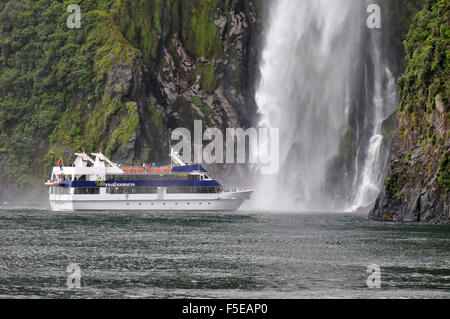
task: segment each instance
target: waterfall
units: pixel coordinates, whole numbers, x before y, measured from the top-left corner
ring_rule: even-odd
[[[382,173],[379,156],[383,139],[380,134],[382,121],[394,110],[395,102],[389,100],[393,93],[386,94],[386,80],[391,72],[384,66],[380,48],[380,31],[373,31],[379,34],[372,36],[365,25],[367,14],[365,9],[368,1],[328,0],[274,0],[271,4],[264,47],[260,64],[261,79],[256,94],[256,100],[261,118],[261,126],[280,129],[280,170],[276,175],[260,176],[254,194],[260,208],[299,210],[347,210],[373,202],[379,192]]]

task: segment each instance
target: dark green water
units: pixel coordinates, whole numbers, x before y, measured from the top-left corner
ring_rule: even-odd
[[[44,210],[4,210],[0,211],[0,297],[65,298],[314,298],[421,298],[450,297],[450,224],[383,223],[368,220],[367,215],[324,213],[319,214],[235,213],[155,213],[133,212],[109,213],[57,213]],[[81,290],[67,289],[66,266],[76,262],[82,269]],[[381,289],[367,289],[367,267],[371,264],[381,265]]]

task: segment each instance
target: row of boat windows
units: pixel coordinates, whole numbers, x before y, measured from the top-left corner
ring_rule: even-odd
[[[169,187],[165,190],[167,194],[193,194],[197,193],[204,194],[212,194],[221,192],[219,187]],[[158,187],[129,187],[127,188],[106,188],[106,193],[109,194],[158,194]],[[100,195],[100,188],[75,188],[75,195]],[[51,193],[59,195],[70,194],[70,188],[56,187],[52,187]]]
[[[219,187],[169,187],[165,190],[167,194],[185,194],[200,193],[204,194],[219,193]],[[128,188],[107,188],[107,193],[110,194],[158,194],[158,187],[130,187]]]

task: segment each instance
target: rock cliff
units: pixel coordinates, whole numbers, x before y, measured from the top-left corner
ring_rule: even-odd
[[[425,8],[416,16],[405,42],[407,69],[403,77],[399,78],[399,91],[400,107],[397,113],[387,177],[384,190],[378,199],[370,216],[375,219],[410,221],[450,221],[450,168],[449,164],[450,148],[450,138],[449,121],[450,117],[449,94],[450,76],[448,54],[450,43],[450,5],[448,1],[435,0],[426,2]]]
[[[66,22],[70,14],[66,11],[70,1],[14,1],[0,2],[0,169],[3,178],[0,184],[8,186],[8,190],[41,190],[39,186],[60,157],[69,165],[74,151],[101,151],[114,160],[131,165],[140,165],[144,162],[166,162],[168,157],[167,145],[169,130],[178,127],[192,127],[194,119],[202,119],[205,126],[225,127],[250,126],[255,116],[254,85],[257,70],[257,40],[261,27],[258,19],[259,1],[229,0],[79,1],[81,12],[81,29],[69,29]],[[7,195],[5,187],[0,193]]]

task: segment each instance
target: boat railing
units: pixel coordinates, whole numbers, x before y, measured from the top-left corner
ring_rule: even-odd
[[[230,189],[224,190],[225,192],[232,193],[238,193],[251,192],[252,190],[248,188],[234,188]]]
[[[128,167],[126,168],[122,168],[123,172],[126,173],[170,173],[172,172],[172,168],[168,167],[162,168],[142,168],[132,167]]]

